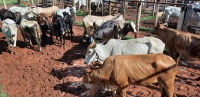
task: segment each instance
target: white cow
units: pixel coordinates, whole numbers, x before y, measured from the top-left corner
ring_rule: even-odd
[[[164,18],[164,24],[168,25],[168,21],[170,16],[175,17],[179,17],[181,10],[181,8],[180,7],[168,6],[167,6],[164,11],[165,11]],[[200,3],[198,2],[194,2],[196,3],[192,3],[193,8],[200,8]]]
[[[153,54],[163,53],[165,47],[165,43],[163,43],[160,39],[153,37],[143,37],[145,38],[141,38],[126,40],[110,39],[105,45],[101,44],[92,43],[88,46],[85,58],[85,62],[86,64],[90,64],[92,62],[98,62],[96,61],[103,63],[106,58],[113,55],[119,55],[136,54],[148,54],[155,53]]]
[[[19,12],[22,16],[23,15],[28,12],[31,11],[31,7],[28,6],[24,7],[12,6],[11,8],[10,6],[10,11],[14,13],[15,13]]]
[[[2,21],[2,31],[6,38],[7,44],[8,42],[8,47],[10,47],[11,54],[12,53],[16,54],[16,48],[15,50],[17,39],[17,26],[13,20],[9,19],[6,19]],[[11,49],[11,46],[14,47],[14,53]]]
[[[79,3],[78,4],[78,5],[79,11],[81,6],[83,6],[85,9],[86,5],[86,0],[75,0],[75,4]]]
[[[69,8],[71,7],[69,7],[64,8],[66,9],[57,9],[55,12],[55,14],[59,15],[63,17],[64,17],[63,14],[63,12],[67,12],[68,14],[72,15],[76,13],[76,8],[74,7]]]

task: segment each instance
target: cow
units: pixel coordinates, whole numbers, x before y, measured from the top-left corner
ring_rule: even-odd
[[[56,38],[57,40],[59,35],[60,41],[60,47],[61,47],[65,44],[65,40],[66,28],[66,24],[64,18],[61,17],[63,16],[58,15],[54,15],[52,20],[53,24],[54,31],[56,36]],[[64,40],[64,44],[63,42]]]
[[[166,44],[166,48],[169,53],[169,55],[175,59],[180,55],[188,59],[192,60],[196,60],[196,58],[200,59],[200,35],[196,35],[191,33],[185,32],[182,31],[169,28],[162,24],[158,24],[155,28],[153,32],[154,34],[158,35],[161,40]]]
[[[91,5],[91,12],[92,10],[91,14],[93,15],[96,15],[97,14],[97,10],[98,4],[94,2],[92,2]]]
[[[10,11],[13,13],[17,13],[18,12],[22,15],[23,15],[28,12],[32,10],[30,6],[23,7],[13,6],[11,8],[10,6]]]
[[[91,37],[92,37],[92,40],[93,38],[95,42],[99,43],[103,43],[103,44],[107,43],[110,39],[114,38],[116,39],[120,39],[127,35],[129,31],[131,31],[135,33],[137,32],[135,27],[136,27],[134,23],[133,22],[129,23],[126,23],[125,20],[118,20],[120,21],[114,20],[116,21],[112,20],[110,21],[108,21],[102,24],[99,28],[95,30]]]
[[[70,33],[71,37],[73,36],[74,32],[73,31],[74,17],[68,13],[67,12],[63,12],[65,24],[66,24],[66,29],[69,35]]]
[[[170,16],[175,17],[179,17],[181,11],[181,7],[169,6],[167,6],[164,11],[165,15],[164,13],[164,17],[163,21],[165,25],[168,25],[168,21],[170,17]],[[199,9],[200,7],[199,8],[200,4],[199,2],[195,2],[190,5],[191,6],[196,9]]]
[[[89,36],[90,38],[90,32],[93,28],[94,30],[94,26],[95,24],[95,28],[99,27],[105,22],[109,20],[115,19],[116,18],[121,16],[119,15],[112,16],[114,15],[100,16],[88,15],[84,17],[82,21],[84,29],[84,34],[83,32],[84,40],[83,38],[84,43],[85,41]],[[98,23],[95,23],[96,22]],[[97,24],[99,25],[96,25]]]
[[[153,54],[135,55],[131,54],[129,55],[119,55],[109,56],[100,67],[96,68],[89,68],[85,69],[84,73],[83,82],[88,83],[92,83],[97,84],[100,86],[102,85],[107,86],[109,85],[118,87],[117,88],[117,92],[120,96],[121,97],[126,97],[126,88],[130,85],[146,85],[157,82],[159,83],[161,90],[161,97],[166,97],[164,96],[172,97],[176,97],[175,93],[174,92],[174,88],[175,78],[178,70],[178,66],[176,62],[169,56],[162,54]]]
[[[73,16],[76,12],[76,8],[74,7],[67,7],[64,9],[57,9],[55,12],[56,15],[59,15],[63,18],[64,17],[63,12],[67,12],[69,14]]]
[[[52,17],[57,9],[60,9],[56,6],[53,6],[45,8],[40,7],[36,7],[32,8],[32,11],[37,14],[44,13],[45,13],[50,17]]]
[[[0,18],[2,21],[8,18],[11,19],[16,22],[16,18],[14,13],[13,13],[7,9],[4,9],[4,8],[0,10]]]
[[[26,40],[28,39],[30,43],[31,46],[32,44],[31,39],[33,39],[37,42],[38,46],[38,51],[41,51],[41,30],[39,25],[36,21],[28,20],[28,18],[26,14],[24,16],[23,15],[20,23],[20,27],[19,27],[21,31],[24,41],[25,45],[27,44]]]
[[[85,9],[86,5],[86,0],[75,0],[76,5],[78,2],[78,8],[80,11],[80,7],[83,6]]]
[[[38,24],[39,24],[42,31],[42,38],[43,36],[42,40],[43,38],[42,42],[43,40],[46,45],[47,43],[47,39],[46,41],[47,35],[46,33],[49,32],[51,37],[52,40],[52,37],[52,22],[50,18],[49,18],[47,14],[43,13],[40,13],[37,18]],[[54,42],[53,41],[53,40],[50,41]]]
[[[16,54],[16,50],[15,46],[16,48],[17,36],[17,26],[13,20],[9,19],[6,19],[2,21],[2,31],[6,38],[6,40],[8,44],[8,49],[10,47],[11,54],[12,53]],[[14,47],[14,51],[11,50],[11,47]]]
[[[85,64],[90,65],[91,62],[98,62],[103,63],[104,60],[108,57],[112,55],[119,55],[136,54],[149,54],[153,53],[155,54],[159,53],[163,53],[165,46],[165,45],[160,39],[153,37],[143,37],[145,38],[141,38],[126,40],[110,39],[105,45],[103,44],[97,44],[94,42],[91,43],[87,48],[86,54],[85,57]]]

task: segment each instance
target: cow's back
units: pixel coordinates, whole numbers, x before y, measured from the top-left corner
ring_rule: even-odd
[[[200,45],[200,35],[197,35],[189,33],[181,33],[183,34],[178,34],[180,35],[176,37],[175,44],[176,52],[180,53],[181,55],[187,58],[189,58],[191,55],[191,57],[195,57],[198,56],[198,52],[200,51],[199,43]]]
[[[170,57],[166,55],[162,54],[150,54],[146,55],[122,55],[112,56],[115,57],[111,59],[113,59],[113,75],[114,77],[112,78],[118,78],[113,80],[119,80],[117,81],[122,82],[125,84],[131,83],[140,84],[149,84],[153,82],[157,82],[159,75],[161,78],[164,74],[167,78],[168,75],[166,74],[175,73],[176,73],[177,67],[176,62]],[[171,75],[175,75],[173,74],[172,74],[168,76],[170,77]],[[105,63],[104,65],[106,65]]]

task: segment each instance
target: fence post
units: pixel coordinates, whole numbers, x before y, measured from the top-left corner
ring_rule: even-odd
[[[185,7],[181,7],[181,11],[178,19],[177,30],[182,30],[183,25],[185,16],[185,14],[187,10],[185,9],[188,9],[184,6]]]
[[[160,4],[156,4],[156,14],[155,12],[156,15],[155,16],[154,27],[157,25],[158,21],[158,16]]]
[[[121,8],[122,14],[125,19],[125,2],[127,1],[122,1],[121,4],[122,5]]]
[[[152,14],[154,17],[155,13],[155,10],[156,6],[154,2],[153,6]],[[156,2],[158,1],[156,0],[153,1]]]
[[[109,0],[109,15],[111,15],[111,1]]]
[[[105,8],[104,2],[105,4],[104,0],[102,2],[102,15],[104,15],[104,6]]]
[[[7,9],[7,8],[5,0],[3,0],[4,8]]]
[[[88,8],[89,0],[86,0],[86,12],[88,12]]]
[[[137,8],[137,12],[136,23],[136,29],[138,33],[139,31],[139,26],[141,13],[141,9],[142,7],[141,2],[138,2]],[[135,35],[135,38],[137,38],[137,32]]]
[[[76,4],[75,0],[72,0],[72,7],[75,7],[76,9]],[[76,13],[74,13],[73,17],[74,15],[74,24],[76,21]]]
[[[89,0],[89,1],[88,5],[89,3],[88,10],[89,10],[88,14],[91,15],[91,0]]]

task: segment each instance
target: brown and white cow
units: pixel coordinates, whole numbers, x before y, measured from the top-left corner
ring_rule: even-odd
[[[176,59],[179,55],[180,54],[184,57],[188,59],[194,60],[195,58],[199,58],[200,60],[200,35],[193,34],[189,33],[174,29],[169,28],[162,24],[158,24],[155,28],[154,30],[154,34],[158,35],[162,41],[166,44],[166,47],[170,55],[171,56]]]
[[[174,60],[169,56],[162,54],[147,54],[143,55],[117,55],[108,57],[101,66],[97,69],[91,69],[87,68],[84,73],[83,82],[92,83],[102,84],[107,85],[113,85],[118,87],[118,92],[120,93],[120,97],[126,97],[126,87],[131,84],[145,85],[157,82],[159,83],[161,89],[163,90],[161,96],[166,95],[168,95],[168,97],[172,97],[175,96],[174,91],[174,82],[178,68],[178,66]]]

